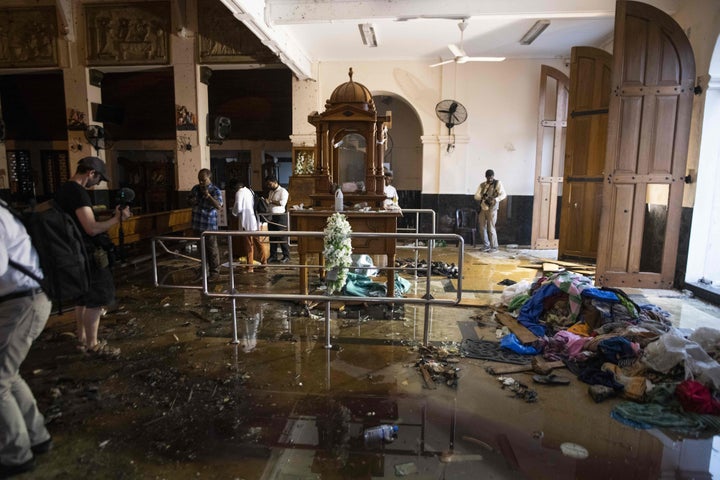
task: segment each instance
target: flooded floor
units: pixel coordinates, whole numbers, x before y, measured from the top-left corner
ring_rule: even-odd
[[[504,363],[457,356],[459,343],[465,338],[497,340],[491,305],[498,303],[506,281],[532,280],[540,271],[528,265],[555,252],[511,250],[488,255],[470,247],[464,256],[461,305],[426,307],[412,304],[331,303],[330,348],[326,348],[325,304],[253,299],[236,299],[237,344],[234,340],[233,302],[226,298],[207,298],[193,281],[198,264],[190,259],[161,255],[159,269],[163,283],[195,285],[195,289],[154,287],[152,262],[140,256],[117,270],[118,304],[102,319],[100,336],[123,351],[118,359],[88,357],[75,349],[73,313],[52,316],[21,371],[36,396],[56,445],[53,451],[39,458],[36,471],[17,478],[212,479],[362,479],[385,478],[434,479],[605,479],[711,478],[720,475],[718,453],[712,438],[684,439],[656,430],[635,430],[610,418],[616,398],[595,404],[583,383],[566,371],[570,386],[533,384],[531,371],[511,376],[537,393],[537,400],[529,403],[502,385],[485,367]],[[720,310],[676,291],[636,290],[628,293],[643,303],[654,303],[671,312],[676,326],[691,329],[700,326],[718,327]],[[297,293],[298,279],[293,267],[280,266],[253,273],[235,272],[236,290],[243,292]],[[432,297],[453,299],[459,286],[458,279],[433,275],[429,281]],[[393,442],[365,441],[363,431],[382,424],[399,427]],[[407,274],[412,294],[424,296],[427,279]],[[455,248],[436,249],[434,259],[450,263],[458,256]],[[228,275],[209,286],[211,292],[228,292]],[[423,346],[426,316],[429,346]],[[321,282],[311,275],[311,290]],[[422,371],[438,379],[427,381]],[[436,359],[424,365],[419,359]]]

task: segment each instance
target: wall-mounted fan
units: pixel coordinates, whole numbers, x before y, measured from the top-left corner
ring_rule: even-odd
[[[463,123],[467,118],[467,111],[463,105],[454,100],[447,99],[439,102],[436,106],[435,110],[438,117],[445,125],[448,129],[448,135],[452,135],[452,128],[456,125]],[[447,150],[448,153],[454,149],[454,135],[452,142],[448,143]]]
[[[496,62],[505,60],[505,57],[472,57],[467,55],[463,47],[464,39],[464,32],[468,25],[467,19],[461,19],[463,20],[457,24],[460,30],[460,39],[459,46],[454,44],[449,44],[448,47],[453,54],[454,58],[430,65],[430,67],[435,67],[454,62],[462,64],[462,63],[479,61],[484,62]]]
[[[96,125],[89,125],[85,131],[85,137],[88,142],[98,151],[105,148],[105,135],[104,128]]]
[[[447,99],[439,102],[436,106],[435,110],[438,117],[445,125],[448,129],[448,134],[450,135],[453,127],[464,122],[467,118],[467,111],[465,107],[455,100]]]

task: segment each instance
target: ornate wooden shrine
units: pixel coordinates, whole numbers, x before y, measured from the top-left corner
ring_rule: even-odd
[[[370,207],[381,208],[384,197],[383,161],[386,145],[387,129],[391,127],[391,112],[378,116],[371,92],[363,85],[353,81],[353,70],[349,69],[349,81],[338,86],[327,100],[324,113],[312,112],[307,120],[316,127],[316,148],[296,147],[293,152],[293,174],[290,180],[289,191],[294,204],[304,203],[306,207],[332,206],[334,202],[334,185],[343,187],[345,203],[351,205],[364,202]]]

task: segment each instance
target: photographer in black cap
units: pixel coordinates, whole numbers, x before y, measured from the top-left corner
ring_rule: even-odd
[[[497,214],[500,202],[505,199],[507,195],[501,182],[494,177],[494,170],[488,169],[485,173],[486,181],[481,183],[474,196],[475,200],[480,203],[479,217],[480,229],[482,235],[484,252],[494,252],[498,250],[498,246],[497,235],[495,226],[497,219]]]
[[[111,227],[133,216],[127,204],[116,206],[112,217],[103,221],[96,220],[92,207],[92,202],[87,189],[91,189],[102,181],[108,181],[105,162],[97,157],[89,156],[81,159],[78,163],[76,172],[69,181],[62,185],[56,195],[56,200],[64,211],[74,219],[85,240],[85,248],[90,260],[90,290],[78,303],[75,308],[77,331],[78,348],[87,353],[114,357],[120,354],[120,349],[110,347],[103,341],[99,341],[97,337],[100,319],[105,306],[113,304],[115,300],[115,291],[114,282],[107,255],[103,256],[104,249],[98,246],[97,238],[102,237]]]

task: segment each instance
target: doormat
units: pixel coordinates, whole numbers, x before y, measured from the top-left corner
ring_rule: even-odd
[[[461,354],[466,357],[480,359],[489,360],[506,363],[523,365],[531,363],[532,356],[523,355],[501,348],[499,342],[495,342],[484,340],[478,340],[466,338],[461,342]]]

